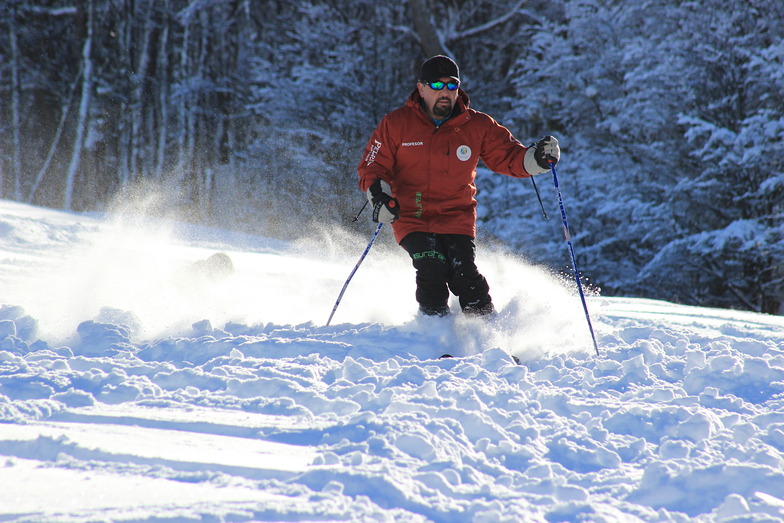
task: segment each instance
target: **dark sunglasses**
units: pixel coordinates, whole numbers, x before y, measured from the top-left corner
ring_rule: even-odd
[[[457,90],[460,84],[459,81],[451,81],[447,83],[440,81],[436,81],[434,82],[426,82],[427,87],[428,85],[432,90],[440,91],[446,86],[448,90],[452,91]]]

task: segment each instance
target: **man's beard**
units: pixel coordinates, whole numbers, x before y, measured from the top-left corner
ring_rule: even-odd
[[[448,103],[447,105],[443,105],[439,104],[439,100],[437,100],[434,105],[432,110],[433,114],[441,118],[446,118],[451,114],[452,110],[452,104]]]

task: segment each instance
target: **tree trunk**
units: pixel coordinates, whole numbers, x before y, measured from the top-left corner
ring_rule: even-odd
[[[73,97],[78,81],[78,76],[72,85],[67,99],[62,103],[59,123],[48,152],[47,156],[39,170],[29,192],[27,199],[27,203],[34,203],[36,193],[42,182],[44,177],[50,166],[60,142],[65,126],[68,114],[70,113]]]
[[[134,64],[134,85],[131,115],[130,176],[132,181],[142,174],[145,168],[143,159],[147,156],[142,130],[147,109],[144,103],[144,95],[148,80],[149,70],[150,43],[152,26],[151,22],[152,6],[147,2],[142,1],[140,9],[144,10],[144,19],[142,27],[141,45],[138,54],[137,64]]]
[[[11,50],[11,101],[12,123],[12,171],[14,178],[14,190],[13,195],[16,200],[20,200],[22,191],[21,182],[22,171],[21,162],[21,132],[20,103],[19,58],[16,25],[16,8],[12,6],[9,24],[9,38]],[[2,196],[2,185],[0,182],[0,196]]]
[[[430,16],[430,8],[428,4],[428,0],[410,0],[409,4],[411,11],[414,31],[417,36],[425,54],[429,57],[448,54],[443,42],[439,38],[438,34]]]
[[[118,116],[117,135],[117,150],[118,166],[116,174],[116,178],[122,188],[127,186],[132,176],[133,140],[134,117],[133,112],[134,92],[132,87],[120,103],[120,112]],[[135,26],[135,0],[122,0],[123,16],[117,26],[119,49],[117,60],[119,69],[126,72],[134,72],[136,50],[133,44],[133,30]]]
[[[186,177],[186,158],[188,146],[189,133],[188,126],[188,116],[189,108],[188,99],[191,97],[184,94],[189,87],[189,57],[190,35],[190,21],[186,19],[183,31],[178,68],[177,80],[179,92],[179,103],[177,108],[178,114],[177,128],[175,130],[177,136],[178,152],[176,167],[176,175],[178,183],[182,183]]]
[[[168,121],[169,115],[169,51],[168,47],[169,29],[171,21],[168,16],[168,0],[165,0],[163,8],[166,17],[163,21],[162,31],[158,46],[157,65],[157,73],[158,77],[157,86],[158,119],[157,126],[157,143],[155,173],[156,181],[162,181],[165,167],[169,125]]]
[[[74,189],[77,173],[80,165],[82,150],[84,143],[89,117],[93,80],[92,46],[93,42],[94,0],[88,0],[87,9],[87,32],[82,51],[82,75],[81,96],[76,131],[71,158],[66,176],[63,204],[63,209],[72,210]]]
[[[4,183],[4,176],[3,153],[2,140],[0,140],[0,198],[4,198],[4,193],[3,189]],[[2,69],[0,69],[0,85],[2,85]],[[2,103],[0,103],[0,114],[2,114],[2,110],[3,108]]]

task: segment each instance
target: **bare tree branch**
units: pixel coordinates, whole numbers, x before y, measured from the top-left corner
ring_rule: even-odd
[[[78,9],[75,7],[65,7],[53,8],[38,6],[22,6],[21,9],[29,13],[50,16],[57,16],[74,15],[78,14]]]
[[[470,37],[492,29],[510,19],[517,14],[519,14],[521,8],[525,1],[526,0],[520,0],[517,5],[505,14],[478,26],[473,27],[452,35],[449,39],[450,42],[464,38]]]

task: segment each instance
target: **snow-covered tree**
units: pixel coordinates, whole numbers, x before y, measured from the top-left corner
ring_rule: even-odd
[[[490,113],[526,144],[552,133],[561,140],[564,158],[558,169],[580,267],[588,280],[609,294],[634,294],[700,304],[779,312],[784,294],[782,212],[784,189],[784,8],[779,0],[718,1],[632,0],[465,0],[393,2],[318,0],[95,0],[80,3],[69,0],[0,0],[0,190],[3,195],[40,204],[85,209],[105,207],[129,186],[150,183],[165,189],[171,203],[189,218],[271,234],[298,232],[311,221],[347,223],[364,202],[356,187],[355,169],[367,138],[383,114],[401,104],[412,89],[420,63],[431,54],[444,51],[457,59],[474,108]],[[531,183],[481,172],[478,184],[482,235],[493,235],[536,262],[564,270],[569,262],[548,176],[535,180],[550,220],[545,222]]]
[[[740,307],[770,312],[778,311],[783,293],[781,274],[781,174],[782,68],[781,45],[784,20],[780,3],[769,1],[728,4],[720,2],[601,2],[565,2],[565,21],[554,20],[535,37],[534,53],[521,57],[514,75],[521,95],[511,114],[516,120],[541,122],[540,133],[560,131],[564,141],[563,185],[575,198],[576,236],[586,273],[608,293],[639,294],[698,304]],[[529,234],[527,244],[552,244],[543,235]],[[543,258],[552,263],[551,248]]]

